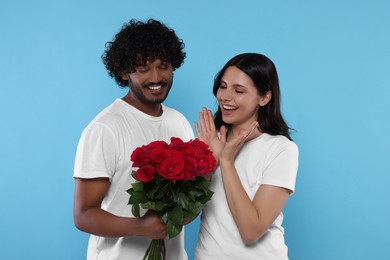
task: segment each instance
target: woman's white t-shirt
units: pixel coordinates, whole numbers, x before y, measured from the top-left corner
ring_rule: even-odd
[[[230,259],[232,260],[243,259],[247,260],[254,259],[279,260],[284,259],[288,259],[287,248],[284,239],[284,230],[282,226],[283,216],[282,212],[279,215],[261,239],[254,243],[249,245],[242,242],[238,229],[232,216],[227,202],[223,185],[220,168],[218,166],[212,178],[210,188],[215,193],[202,212],[200,231],[194,259],[201,260]],[[283,136],[274,136],[267,134],[263,134],[258,137],[244,144],[236,158],[235,165],[241,182],[246,192],[252,201],[260,185],[264,184],[282,187],[294,191],[298,165],[298,148],[295,143]]]

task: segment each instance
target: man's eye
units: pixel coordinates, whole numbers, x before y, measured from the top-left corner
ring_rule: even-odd
[[[148,70],[148,68],[144,67],[141,67],[137,68],[137,71],[141,73],[147,72]]]
[[[164,69],[168,69],[169,68],[169,64],[168,63],[164,63],[160,65],[160,68],[166,70]]]

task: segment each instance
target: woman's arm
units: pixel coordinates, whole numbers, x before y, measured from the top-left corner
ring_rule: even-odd
[[[224,147],[221,153],[219,160],[224,188],[228,204],[233,217],[239,230],[242,239],[244,243],[253,243],[263,236],[272,223],[274,222],[286,203],[291,191],[285,188],[269,185],[261,185],[255,195],[252,202],[248,196],[240,180],[236,169],[234,163],[236,156],[248,137],[257,126],[257,122],[255,122],[247,129],[242,130],[238,136],[229,141]]]
[[[255,195],[253,201],[251,201],[243,187],[233,163],[227,163],[221,160],[220,164],[225,192],[229,207],[236,224],[239,230],[243,242],[249,244],[254,242],[263,236],[272,223],[274,222],[286,203],[291,191],[285,188],[269,185],[261,185]]]

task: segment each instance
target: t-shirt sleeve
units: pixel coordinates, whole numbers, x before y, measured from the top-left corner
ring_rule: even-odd
[[[105,125],[95,122],[86,127],[81,136],[78,144],[75,161],[73,178],[95,178],[106,177],[111,179],[115,171],[117,154],[118,149],[117,146],[117,141],[111,130]]]
[[[299,152],[296,144],[290,141],[280,146],[275,152],[264,172],[262,179],[262,184],[266,184],[286,188],[294,192],[298,167],[298,156]]]

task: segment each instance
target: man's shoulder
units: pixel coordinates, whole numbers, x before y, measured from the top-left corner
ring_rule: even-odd
[[[117,101],[115,101],[109,105],[99,112],[91,121],[89,125],[90,127],[94,125],[102,125],[107,126],[107,127],[116,125],[116,123],[122,121],[123,119],[123,114],[121,110],[120,105]]]

